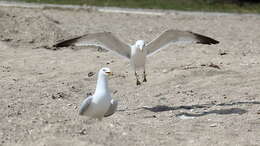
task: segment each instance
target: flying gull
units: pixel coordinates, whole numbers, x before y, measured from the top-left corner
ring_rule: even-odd
[[[111,115],[116,111],[118,102],[117,101],[112,99],[110,93],[108,86],[108,76],[112,74],[112,73],[109,68],[103,68],[99,70],[98,76],[97,83],[95,92],[94,92],[93,96],[89,96],[84,100],[80,106],[79,113],[79,115],[83,115],[88,116],[92,118],[96,118],[97,119],[102,120],[103,117],[107,117]]]
[[[136,79],[136,85],[140,85],[139,77],[136,71],[139,67],[143,69],[143,82],[147,82],[146,76],[146,72],[145,67],[146,57],[149,56],[173,43],[182,42],[195,43],[211,45],[212,44],[217,44],[220,42],[209,37],[199,34],[188,31],[183,31],[170,29],[161,34],[157,38],[150,42],[151,43],[146,44],[144,40],[137,40],[134,45],[129,45],[123,42],[116,37],[110,32],[93,33],[84,35],[70,39],[61,41],[52,46],[57,47],[80,46],[94,46],[101,47],[105,49],[110,50],[128,59],[133,67]]]

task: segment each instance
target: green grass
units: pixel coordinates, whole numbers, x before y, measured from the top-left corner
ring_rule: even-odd
[[[12,0],[15,1],[30,2],[39,3],[60,4],[66,4],[81,5],[86,4],[84,5],[103,6],[114,6],[118,7],[139,8],[161,9],[171,9],[189,11],[205,11],[216,12],[214,11],[223,12],[229,12],[250,13],[260,13],[260,3],[250,4],[251,3],[246,3],[242,6],[232,3],[224,2],[220,0]]]

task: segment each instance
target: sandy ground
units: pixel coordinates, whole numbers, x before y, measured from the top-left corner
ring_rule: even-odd
[[[166,145],[170,146],[177,145],[207,146],[211,145],[242,146],[253,146],[260,145],[260,56],[260,37],[259,16],[229,15],[218,15],[170,13],[161,16],[111,13],[104,13],[92,11],[15,8],[0,7],[0,117],[0,145],[77,146],[86,145],[90,146],[103,145],[147,145],[151,146]],[[151,40],[165,30],[169,28],[192,31],[210,36],[220,41],[220,44],[208,46],[195,44],[191,45],[173,45],[149,58],[147,64],[148,82],[137,87],[133,73],[127,61],[109,52],[98,52],[95,48],[73,50],[69,48],[53,51],[39,46],[49,45],[60,39],[91,32],[110,31],[128,43],[133,43],[137,39]],[[103,66],[110,67],[115,74],[109,81],[113,98],[119,100],[118,112],[100,122],[83,117],[78,116],[78,107],[87,94],[94,92],[96,81],[96,72]],[[210,64],[218,65],[220,69],[211,67]],[[92,71],[94,75],[90,76]]]

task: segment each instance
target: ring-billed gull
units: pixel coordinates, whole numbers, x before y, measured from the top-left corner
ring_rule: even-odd
[[[112,74],[112,73],[109,68],[103,68],[99,70],[97,82],[96,89],[93,95],[94,96],[89,96],[84,100],[80,106],[79,113],[79,115],[83,115],[102,120],[103,117],[107,117],[111,115],[116,111],[118,102],[117,101],[112,99],[110,93],[108,86],[108,76]]]
[[[131,65],[134,69],[136,80],[136,85],[140,85],[139,77],[136,71],[139,67],[143,69],[143,82],[147,82],[145,68],[146,56],[153,54],[159,50],[165,48],[173,43],[180,42],[185,42],[192,43],[192,42],[209,45],[213,44],[217,44],[220,42],[209,37],[199,34],[188,31],[182,31],[171,29],[166,31],[165,31],[154,40],[147,44],[142,40],[137,40],[134,45],[129,45],[123,42],[116,37],[110,32],[93,33],[84,35],[74,38],[66,40],[61,41],[52,46],[56,47],[79,46],[96,46],[101,47],[105,49],[110,50],[130,60]]]

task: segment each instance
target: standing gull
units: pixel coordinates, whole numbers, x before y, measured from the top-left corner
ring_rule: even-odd
[[[79,113],[79,115],[85,115],[94,118],[98,118],[96,119],[102,120],[103,117],[107,117],[111,115],[116,111],[118,102],[117,101],[112,99],[110,93],[108,86],[108,76],[112,74],[109,68],[103,68],[99,70],[98,76],[97,83],[95,92],[93,96],[88,96],[83,102],[80,106]]]
[[[209,37],[195,33],[187,31],[182,31],[170,29],[164,32],[151,42],[147,44],[142,40],[137,40],[134,45],[129,45],[123,42],[116,37],[110,32],[105,32],[88,34],[74,38],[66,40],[61,41],[53,45],[55,47],[79,46],[94,46],[101,47],[105,49],[110,50],[128,59],[133,67],[136,79],[136,85],[140,85],[139,77],[136,71],[139,67],[143,69],[143,82],[147,82],[146,75],[145,64],[146,60],[146,56],[149,56],[173,43],[182,42],[195,43],[211,45],[212,44],[217,44],[220,42]]]

